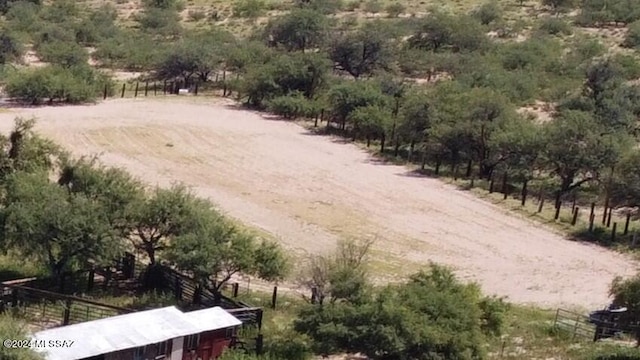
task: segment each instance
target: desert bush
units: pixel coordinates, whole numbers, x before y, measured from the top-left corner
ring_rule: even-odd
[[[312,112],[312,106],[309,100],[298,93],[293,95],[281,96],[272,99],[267,102],[267,110],[286,119],[296,119],[302,117],[309,116]]]
[[[5,16],[7,23],[7,27],[14,31],[32,34],[37,32],[41,25],[38,16],[41,7],[32,2],[19,1],[12,3]]]
[[[173,9],[155,8],[148,8],[141,14],[136,16],[136,20],[140,23],[141,28],[148,32],[163,35],[174,35],[179,34],[181,30],[179,13]]]
[[[239,0],[235,5],[233,9],[233,16],[243,18],[255,18],[261,16],[265,11],[266,5],[264,1],[260,0]]]
[[[629,29],[627,34],[622,44],[622,46],[629,48],[640,48],[640,21],[637,21],[629,25]]]
[[[9,96],[17,100],[33,104],[40,104],[43,100],[54,101],[61,101],[69,103],[81,103],[94,101],[104,90],[105,85],[108,91],[112,92],[113,84],[110,78],[103,74],[99,73],[87,66],[77,66],[69,68],[65,68],[58,66],[47,66],[42,68],[21,70],[9,75],[6,84],[6,91]]]
[[[472,16],[478,20],[481,24],[486,25],[497,21],[501,19],[503,15],[503,10],[499,4],[495,1],[491,1],[483,4],[472,12]]]
[[[539,32],[548,34],[553,35],[572,35],[572,30],[570,24],[563,20],[558,18],[550,17],[545,19],[540,23],[538,28]]]
[[[353,0],[345,3],[344,8],[345,11],[354,11],[360,8],[362,1],[360,0]]]
[[[27,340],[28,326],[20,320],[6,313],[4,313],[0,315],[0,338],[5,339]],[[7,360],[40,360],[44,358],[41,355],[36,353],[29,349],[15,349],[9,348],[2,346],[4,347],[0,347],[0,359]]]
[[[115,23],[117,16],[117,11],[112,5],[106,4],[97,9],[79,23],[76,27],[76,42],[86,45],[96,45],[100,40],[105,39],[112,38],[117,35],[119,30]]]
[[[3,31],[0,34],[0,65],[3,65],[7,63],[16,61],[20,59],[24,51],[23,47],[17,38],[8,32]]]
[[[386,9],[385,9],[389,17],[397,17],[402,14],[406,11],[406,7],[402,4],[398,2],[397,2],[387,6]]]
[[[369,0],[365,2],[364,3],[362,9],[366,12],[376,14],[382,11],[383,7],[382,3],[378,0]]]
[[[57,41],[53,42],[48,42],[38,47],[38,51],[37,52],[39,57],[42,61],[61,66],[66,68],[87,63],[89,57],[86,50],[75,42],[70,42]]]

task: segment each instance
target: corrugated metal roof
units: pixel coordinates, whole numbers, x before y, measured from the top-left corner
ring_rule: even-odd
[[[42,331],[35,334],[33,339],[40,340],[71,340],[76,342],[70,347],[45,348],[36,350],[45,352],[47,360],[75,360],[113,352],[157,343],[179,337],[238,325],[242,323],[230,314],[218,307],[197,311],[195,316],[184,313],[172,306],[158,309],[133,313],[67,326]]]
[[[201,332],[237,326],[241,325],[243,323],[232,315],[220,307],[210,308],[189,312],[183,314],[194,326],[198,328],[200,333]]]

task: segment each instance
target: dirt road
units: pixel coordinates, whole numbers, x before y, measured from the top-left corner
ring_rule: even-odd
[[[338,238],[376,238],[374,267],[378,273],[396,279],[393,275],[415,271],[422,264],[432,261],[453,266],[461,277],[480,282],[485,292],[506,296],[512,301],[547,306],[566,305],[598,307],[607,304],[607,288],[613,276],[633,274],[638,265],[624,256],[593,246],[571,242],[537,224],[507,214],[501,209],[433,179],[414,177],[404,167],[380,164],[355,146],[336,139],[313,135],[298,125],[265,118],[258,114],[208,100],[185,99],[168,100],[115,100],[93,106],[54,107],[18,109],[0,113],[1,128],[8,131],[15,116],[36,116],[39,120],[37,129],[79,155],[99,153],[104,163],[125,168],[148,183],[166,186],[178,180],[190,185],[201,195],[210,198],[231,216],[271,234],[293,250],[304,252],[330,251]]]

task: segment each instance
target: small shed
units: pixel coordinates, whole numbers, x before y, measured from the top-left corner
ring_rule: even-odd
[[[184,313],[173,306],[157,309],[127,314],[38,332],[33,337],[37,344],[48,344],[50,340],[67,340],[67,346],[51,347],[39,347],[34,349],[44,353],[46,360],[137,360],[155,359],[176,360],[190,359],[190,352],[184,352],[185,345],[197,347],[195,352],[199,352],[200,338],[209,339],[210,334],[217,334],[213,338],[217,341],[216,346],[221,345],[220,334],[231,337],[242,323],[219,306],[190,313]],[[201,360],[213,360],[223,351],[216,347],[217,351],[201,352],[208,357],[201,356]]]

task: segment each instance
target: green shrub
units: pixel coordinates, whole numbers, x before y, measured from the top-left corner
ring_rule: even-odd
[[[86,50],[75,42],[68,42],[57,41],[53,42],[49,42],[42,45],[38,48],[38,56],[42,61],[57,65],[64,67],[69,67],[84,64],[86,64],[88,60],[88,54]]]
[[[178,12],[172,9],[152,8],[148,8],[140,15],[136,16],[136,20],[140,23],[141,28],[149,32],[164,35],[175,35],[179,33],[181,29],[180,24],[180,17]]]
[[[0,338],[6,339],[27,340],[28,326],[18,319],[7,314],[0,314]],[[0,359],[5,360],[41,360],[43,357],[29,349],[24,348],[14,349],[1,346],[0,349]]]
[[[364,3],[363,8],[364,11],[370,13],[376,14],[380,12],[381,12],[383,7],[381,2],[378,0],[369,0]]]
[[[99,73],[85,65],[68,68],[57,66],[47,66],[42,68],[21,70],[11,74],[7,80],[5,89],[8,95],[16,100],[33,104],[40,104],[44,99],[50,102],[57,101],[72,103],[80,103],[93,101],[102,94],[106,85],[109,95],[113,95],[113,84],[110,78],[103,74]]]
[[[629,29],[625,39],[622,44],[624,47],[631,48],[636,48],[640,49],[640,21],[637,21],[629,25]]]
[[[20,1],[12,4],[7,13],[6,14],[6,18],[9,28],[15,31],[28,33],[32,34],[37,32],[41,25],[38,16],[40,10],[39,6],[31,2]]]
[[[572,30],[570,24],[563,20],[558,18],[552,17],[548,17],[541,22],[538,29],[540,32],[552,35],[572,35]]]
[[[280,96],[272,99],[267,102],[267,110],[286,119],[293,119],[308,116],[312,113],[312,106],[309,100],[305,98],[300,94],[294,94],[296,95]]]
[[[477,19],[481,24],[486,25],[501,19],[503,15],[503,11],[499,4],[495,1],[491,1],[483,4],[479,7],[472,13],[473,17]]]
[[[261,16],[265,11],[266,6],[264,1],[260,0],[240,0],[235,4],[233,11],[233,16],[243,18],[255,18]]]
[[[402,4],[398,2],[391,4],[386,7],[386,11],[389,17],[397,17],[402,14],[406,11],[406,7]]]
[[[622,77],[627,80],[632,80],[636,79],[640,77],[640,62],[636,57],[632,55],[622,54],[616,54],[611,60],[618,66],[621,72]]]
[[[629,348],[619,347],[609,350],[600,351],[600,353],[590,358],[590,360],[640,360],[640,351],[636,348]]]
[[[269,337],[265,345],[265,353],[270,358],[276,359],[299,360],[306,360],[311,358],[312,353],[307,338],[293,331],[288,330]]]

